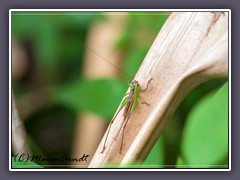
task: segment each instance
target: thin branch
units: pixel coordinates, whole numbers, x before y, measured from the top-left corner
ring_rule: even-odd
[[[27,136],[25,130],[24,125],[21,119],[20,119],[18,111],[16,106],[15,97],[12,91],[12,138],[13,152],[17,154],[17,153],[22,154],[22,153],[31,154],[30,149],[28,143]]]

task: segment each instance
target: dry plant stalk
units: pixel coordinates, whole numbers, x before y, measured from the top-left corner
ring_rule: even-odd
[[[30,149],[28,143],[27,136],[25,130],[24,125],[21,119],[20,119],[16,105],[14,94],[12,92],[12,138],[13,152],[17,154],[17,153],[19,154],[26,153],[30,155],[31,154]]]
[[[162,132],[169,119],[183,99],[193,88],[209,79],[228,76],[228,12],[220,12],[216,13],[210,12],[178,12],[172,14],[166,22],[156,38],[135,77],[139,82],[140,86],[144,88],[150,78],[153,78],[148,91],[142,93],[142,97],[146,102],[150,104],[150,108],[140,104],[139,103],[133,112],[126,127],[125,131],[123,147],[121,154],[119,150],[121,142],[121,133],[115,141],[115,138],[118,131],[122,124],[122,117],[121,112],[117,117],[112,125],[105,151],[101,153],[106,133],[100,144],[89,166],[91,168],[113,163],[120,165],[124,165],[136,160],[144,161]]]

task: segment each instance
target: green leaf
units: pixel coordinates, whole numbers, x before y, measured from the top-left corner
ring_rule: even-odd
[[[113,115],[121,101],[122,97],[126,90],[124,84],[119,81],[108,79],[99,79],[95,80],[91,80],[77,81],[70,83],[67,85],[58,89],[55,89],[52,93],[52,99],[56,102],[68,107],[77,112],[81,111],[80,110],[94,113],[100,115],[104,116],[106,118],[111,119]]]
[[[29,38],[37,36],[39,32],[39,28],[41,27],[41,24],[39,16],[35,16],[34,13],[30,12],[13,12],[12,15],[12,32],[14,37],[20,40],[22,40],[26,38]],[[37,22],[39,23],[36,23]]]
[[[12,167],[13,169],[24,168],[43,168],[43,167],[31,161],[25,161],[27,160],[22,161],[18,158],[16,158],[12,157]]]
[[[195,106],[187,119],[183,136],[182,147],[181,145],[182,153],[182,157],[184,158],[184,162],[191,167],[197,168],[220,167],[226,167],[227,163],[223,163],[223,161],[228,155],[228,82],[215,94],[211,94],[206,97]]]
[[[38,36],[35,43],[36,43],[36,51],[38,58],[38,64],[43,72],[49,72],[54,71],[57,67],[58,61],[59,47],[60,41],[59,43],[60,35],[57,29],[53,26],[47,22],[43,21],[42,25],[40,28]]]
[[[113,162],[109,162],[103,165],[99,166],[101,168],[143,168],[142,165],[143,164],[139,161],[135,161],[133,162],[132,162],[128,164],[123,165],[119,165],[119,163]]]
[[[160,166],[164,164],[164,151],[163,136],[161,136],[156,143],[150,153],[147,158],[144,162],[143,164],[143,168],[157,168],[162,167]]]
[[[178,156],[176,166],[176,168],[188,168],[186,165],[185,161],[184,160],[181,156]]]

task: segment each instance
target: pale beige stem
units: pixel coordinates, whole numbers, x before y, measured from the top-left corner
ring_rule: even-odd
[[[28,143],[27,136],[25,130],[24,124],[22,120],[20,119],[18,111],[16,105],[14,94],[12,92],[12,140],[13,152],[16,154],[24,154],[22,153],[29,154],[30,156],[31,152]]]
[[[121,154],[119,150],[121,142],[121,134],[115,141],[116,134],[121,126],[122,121],[121,111],[112,125],[105,151],[101,153],[103,146],[104,136],[89,166],[90,167],[98,167],[110,163],[115,163],[124,165],[136,160],[144,161],[147,156],[162,132],[169,119],[183,99],[192,89],[203,82],[213,78],[228,77],[228,12],[223,13],[201,12],[178,12],[172,14],[168,19],[159,33],[151,47],[135,77],[138,80],[141,87],[145,89],[148,79],[153,78],[148,90],[141,95],[146,102],[150,104],[150,108],[140,103],[133,112],[127,126],[126,125],[123,147]]]

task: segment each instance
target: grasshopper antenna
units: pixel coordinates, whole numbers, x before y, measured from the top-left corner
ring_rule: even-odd
[[[92,49],[86,46],[86,48],[95,54],[103,59],[117,69],[121,72],[127,77],[130,79],[134,79],[132,78],[128,75],[128,74],[118,67],[112,63],[107,59]]]

